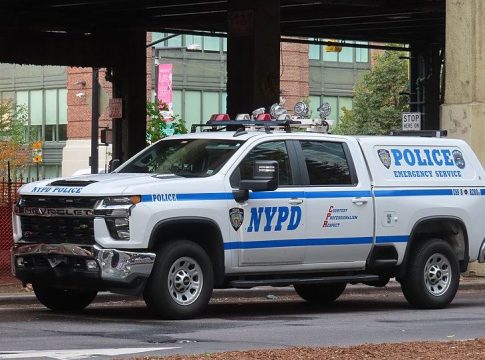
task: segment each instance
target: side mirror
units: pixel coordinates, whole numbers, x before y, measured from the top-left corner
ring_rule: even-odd
[[[250,179],[241,179],[239,185],[239,189],[233,191],[234,199],[238,202],[243,202],[249,199],[249,190],[256,191],[273,191],[277,189],[279,184],[278,178],[279,170],[278,161],[260,160],[254,161],[252,175]]]
[[[113,159],[109,162],[108,171],[110,173],[114,170],[121,165],[121,160],[119,159]]]

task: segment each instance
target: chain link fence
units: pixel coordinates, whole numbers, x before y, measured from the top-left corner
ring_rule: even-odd
[[[0,285],[5,284],[16,283],[17,281],[12,275],[10,266],[11,260],[10,253],[10,249],[13,244],[12,217],[12,208],[17,199],[17,191],[22,185],[29,181],[21,179],[13,181],[3,178],[0,183]]]

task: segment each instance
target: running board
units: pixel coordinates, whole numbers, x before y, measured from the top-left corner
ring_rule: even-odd
[[[281,278],[269,279],[247,280],[233,280],[229,282],[230,286],[236,288],[250,288],[260,286],[286,286],[294,284],[308,285],[313,284],[347,283],[358,283],[379,281],[380,279],[379,275],[352,275],[348,276],[334,276],[322,277],[300,278]]]

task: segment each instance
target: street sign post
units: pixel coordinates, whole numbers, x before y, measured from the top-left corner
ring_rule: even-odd
[[[406,113],[402,113],[402,130],[407,131],[412,131],[421,130],[421,113],[417,112],[404,112]]]

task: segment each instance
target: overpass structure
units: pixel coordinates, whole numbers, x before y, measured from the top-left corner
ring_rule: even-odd
[[[277,102],[279,97],[280,60],[280,41],[320,42],[324,39],[353,40],[387,43],[396,48],[407,47],[410,60],[410,109],[423,112],[425,129],[447,129],[451,136],[466,138],[485,161],[485,146],[483,142],[483,118],[485,114],[485,71],[485,26],[480,20],[485,14],[485,4],[480,0],[228,0],[0,0],[0,62],[24,64],[80,66],[87,67],[107,67],[113,86],[113,96],[123,98],[123,118],[113,123],[113,158],[126,159],[145,146],[146,58],[146,32],[150,31],[171,33],[204,34],[215,36],[227,36],[228,112],[232,115]]]

